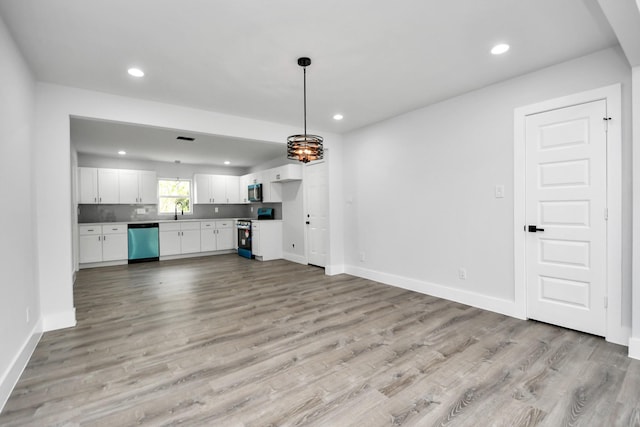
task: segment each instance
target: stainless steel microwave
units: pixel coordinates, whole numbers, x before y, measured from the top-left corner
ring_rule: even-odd
[[[261,202],[262,200],[262,184],[258,183],[259,184],[252,184],[248,185],[248,200],[251,202]]]

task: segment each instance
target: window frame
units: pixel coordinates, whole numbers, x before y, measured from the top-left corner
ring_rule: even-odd
[[[185,211],[183,215],[193,215],[193,198],[194,184],[192,179],[184,178],[161,178],[163,177],[157,179],[158,203],[158,211],[157,212],[159,216],[171,216],[175,215],[176,211],[161,211],[161,205],[162,207],[161,199],[183,199],[187,197],[180,195],[170,195],[162,194],[161,187],[161,181],[176,182],[188,182],[189,186],[189,194],[188,198],[189,202],[189,211]],[[178,215],[182,215],[181,210],[177,210]],[[175,202],[173,205],[175,206]]]

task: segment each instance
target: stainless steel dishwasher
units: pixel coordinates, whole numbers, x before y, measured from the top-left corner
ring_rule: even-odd
[[[143,223],[139,224],[128,224],[128,262],[133,263],[153,261],[159,261],[159,227],[158,223]]]

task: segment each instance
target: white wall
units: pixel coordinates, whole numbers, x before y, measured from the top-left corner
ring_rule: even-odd
[[[37,275],[38,255],[35,248],[36,231],[32,158],[33,152],[33,133],[35,114],[35,83],[29,69],[8,33],[4,23],[0,18],[0,119],[0,181],[3,185],[5,195],[0,212],[0,223],[4,224],[0,244],[0,269],[2,276],[0,283],[0,410],[4,405],[40,336],[40,304],[36,279]],[[30,319],[25,318],[29,309]]]
[[[632,304],[633,321],[632,322],[632,335],[629,346],[629,355],[640,360],[640,148],[640,66],[635,66],[632,71],[633,91],[633,99],[632,103],[633,115],[633,144],[636,149],[633,152],[633,164],[634,168],[633,179],[633,198],[634,202],[633,227],[633,281]]]
[[[72,276],[66,267],[72,263],[72,244],[69,173],[70,163],[70,117],[74,116],[180,129],[190,131],[284,143],[286,137],[300,129],[284,125],[232,116],[184,107],[47,84],[37,83],[37,113],[35,157],[37,196],[39,205],[47,208],[39,211],[37,222],[40,231],[38,238],[40,287],[45,330],[55,329],[75,325],[75,317],[72,293]],[[340,147],[341,136],[324,132],[318,132],[325,137],[326,147]]]
[[[514,305],[513,128],[514,108],[615,83],[622,83],[623,97],[623,300],[629,302],[631,295],[631,211],[630,68],[620,48],[612,48],[491,86],[352,132],[344,137],[345,260],[348,272],[509,314],[517,313]],[[494,198],[495,185],[505,185],[505,199]],[[630,325],[630,305],[623,307],[624,324]],[[459,280],[459,267],[467,268],[467,280]],[[359,261],[361,252],[366,257],[364,262]],[[425,82],[424,90],[429,90],[430,82]]]

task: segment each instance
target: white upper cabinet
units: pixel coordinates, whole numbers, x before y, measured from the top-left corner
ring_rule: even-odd
[[[247,203],[247,186],[251,184],[262,183],[262,192],[263,202],[282,202],[282,192],[281,183],[292,181],[302,180],[303,170],[301,165],[295,164],[287,164],[282,166],[241,176],[239,181],[240,195],[240,203]]]
[[[120,203],[131,204],[138,203],[138,175],[137,171],[133,170],[120,170],[119,173]]]
[[[98,203],[105,204],[115,204],[119,203],[119,175],[117,169],[106,169],[98,168]]]
[[[226,191],[227,203],[232,203],[234,204],[242,202],[240,188],[240,177],[236,176],[226,176]],[[245,199],[247,196],[245,193]],[[246,193],[246,187],[245,190]]]
[[[240,177],[239,178],[239,203],[249,203],[248,196],[249,175],[244,175]]]
[[[138,171],[138,192],[140,200],[140,203],[151,204],[158,204],[158,184],[157,175],[155,171]]]
[[[98,181],[97,168],[79,167],[78,170],[78,204],[98,204]]]
[[[200,174],[194,174],[195,192],[195,199],[194,203],[199,204],[217,204],[240,203],[239,184],[239,177],[235,176]]]
[[[211,196],[212,200],[211,203],[227,203],[226,190],[226,176],[220,175],[211,175],[211,183],[212,181],[211,190]]]
[[[78,203],[83,204],[100,204],[98,203],[108,204],[119,203],[119,194],[118,169],[100,169],[96,168],[78,167],[78,188],[79,192]]]
[[[195,174],[194,177],[194,204],[203,204],[212,203],[212,184],[211,175]]]
[[[288,164],[270,170],[270,180],[273,182],[284,182],[298,180],[302,180],[302,166],[295,164]]]
[[[78,167],[78,204],[157,204],[157,180],[155,171],[147,171]]]
[[[119,170],[120,204],[157,204],[157,177],[155,171]]]

